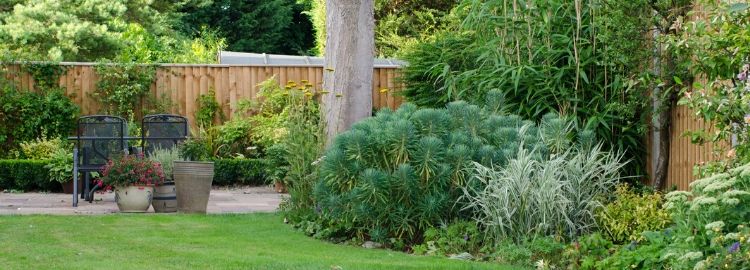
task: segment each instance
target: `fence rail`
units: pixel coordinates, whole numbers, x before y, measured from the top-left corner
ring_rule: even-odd
[[[191,65],[165,64],[157,68],[155,81],[152,83],[149,95],[155,99],[167,95],[175,105],[170,112],[187,116],[191,123],[195,123],[194,116],[197,106],[196,99],[202,94],[208,93],[209,89],[214,89],[218,103],[226,116],[231,117],[237,108],[238,101],[244,99],[255,99],[259,90],[258,84],[274,75],[282,86],[288,81],[309,81],[317,90],[321,90],[323,67],[287,66],[216,65]],[[668,175],[666,186],[685,190],[694,179],[693,172],[694,165],[718,158],[713,154],[715,145],[709,144],[701,146],[690,143],[689,139],[681,135],[686,131],[707,127],[707,123],[695,118],[694,113],[684,106],[679,106],[672,111],[671,146]],[[59,83],[81,108],[83,114],[91,114],[100,113],[101,105],[91,94],[95,91],[98,78],[93,63],[60,63],[67,66],[67,72],[60,77]],[[394,67],[381,67],[373,69],[373,108],[395,108],[402,103],[402,98],[394,94],[402,87],[397,81],[398,69]],[[19,65],[7,65],[7,74],[23,88],[34,90],[34,80],[29,74],[22,72]],[[643,141],[648,145],[647,171],[651,173],[651,141],[650,136]],[[387,88],[390,91],[380,91]]]

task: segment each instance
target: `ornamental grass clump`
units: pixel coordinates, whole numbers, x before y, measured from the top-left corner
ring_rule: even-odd
[[[101,181],[106,185],[118,187],[125,187],[133,185],[140,186],[150,186],[160,184],[164,181],[164,175],[160,164],[156,162],[146,159],[141,156],[125,155],[121,157],[109,160],[103,168]]]
[[[517,152],[527,149],[537,149],[530,155],[540,158],[551,153],[540,136],[550,131],[543,131],[535,123],[522,120],[519,116],[502,114],[502,93],[492,90],[483,106],[472,105],[462,101],[453,102],[440,109],[419,109],[411,104],[405,104],[395,111],[385,109],[378,112],[376,116],[357,123],[348,131],[339,135],[325,154],[320,166],[320,176],[313,195],[324,224],[333,224],[327,228],[332,236],[351,237],[385,243],[389,241],[406,244],[418,243],[426,229],[457,217],[468,217],[472,213],[459,211],[462,207],[457,202],[464,186],[478,183],[469,181],[474,173],[473,164],[501,167],[517,156]],[[560,119],[554,115],[548,115],[549,120]]]
[[[463,189],[464,197],[468,202],[464,208],[473,212],[475,220],[484,228],[488,239],[496,244],[509,240],[518,243],[540,236],[556,235],[571,239],[581,234],[593,231],[596,227],[595,213],[620,179],[619,172],[625,164],[622,160],[622,155],[603,151],[600,145],[585,147],[589,143],[583,143],[578,146],[540,158],[538,148],[519,146],[516,157],[509,160],[506,166],[488,165],[473,163],[474,174],[469,184]],[[572,144],[572,140],[564,144]]]

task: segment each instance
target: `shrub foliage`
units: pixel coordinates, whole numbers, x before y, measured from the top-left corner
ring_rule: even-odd
[[[359,237],[383,242],[389,238],[402,239],[407,243],[418,242],[424,230],[459,215],[455,203],[462,193],[461,189],[470,178],[473,161],[484,165],[504,166],[522,148],[538,149],[536,155],[544,155],[548,150],[543,140],[538,136],[540,128],[532,122],[524,121],[518,116],[500,114],[503,100],[501,94],[495,91],[489,94],[486,104],[482,107],[464,102],[454,102],[441,109],[418,109],[412,104],[404,104],[395,112],[387,109],[381,110],[376,116],[357,123],[348,131],[339,135],[326,152],[320,167],[320,176],[314,194],[323,219],[339,227],[330,233]]]

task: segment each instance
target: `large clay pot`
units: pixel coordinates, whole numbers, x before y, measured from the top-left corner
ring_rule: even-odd
[[[61,184],[62,186],[63,193],[68,194],[73,194],[74,190],[73,191],[74,184],[72,180]],[[78,181],[78,191],[79,193],[82,192],[83,188],[83,181]]]
[[[115,192],[115,200],[120,211],[123,212],[139,213],[147,211],[151,205],[153,193],[153,187],[149,186],[138,186],[130,185],[132,186],[120,187],[116,187]]]
[[[173,174],[176,187],[177,203],[178,211],[186,213],[206,213],[208,201],[210,194],[214,171],[214,166],[213,162],[173,161]]]
[[[152,201],[152,205],[156,213],[169,213],[177,211],[177,203],[176,190],[174,182],[170,181],[154,187],[154,195]]]

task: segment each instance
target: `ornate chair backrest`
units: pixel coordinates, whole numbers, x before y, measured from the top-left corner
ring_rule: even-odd
[[[88,116],[80,117],[78,121],[77,133],[78,141],[77,147],[80,154],[79,164],[85,167],[104,166],[108,160],[122,154],[127,145],[124,138],[127,134],[127,125],[125,119],[115,116],[103,115]]]
[[[165,114],[158,114],[154,115],[148,115],[143,118],[142,123],[142,139],[143,153],[147,156],[151,154],[155,149],[170,149],[187,139],[188,131],[188,123],[187,118],[179,115]]]

